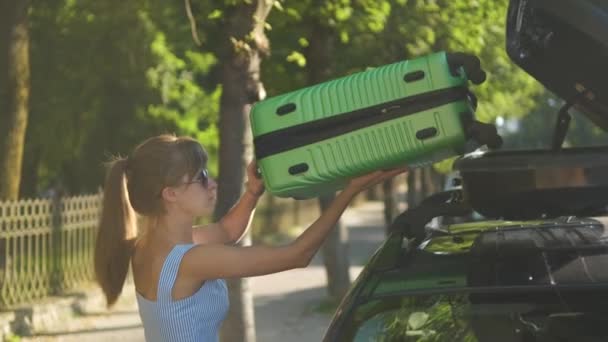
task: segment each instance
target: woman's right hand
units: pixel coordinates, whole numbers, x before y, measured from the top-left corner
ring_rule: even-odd
[[[408,171],[408,167],[402,167],[388,170],[381,170],[377,171],[361,176],[351,179],[345,190],[351,190],[357,192],[357,193],[393,177],[397,175]]]

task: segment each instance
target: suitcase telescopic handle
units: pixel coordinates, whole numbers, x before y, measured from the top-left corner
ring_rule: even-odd
[[[446,53],[448,64],[453,75],[458,75],[459,68],[462,68],[469,80],[475,84],[479,84],[483,83],[486,79],[486,75],[485,71],[481,68],[481,64],[480,60],[477,56],[460,52],[453,53]]]

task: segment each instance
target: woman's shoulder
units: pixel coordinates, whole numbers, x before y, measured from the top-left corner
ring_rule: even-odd
[[[131,263],[134,281],[136,290],[145,298],[151,300],[156,300],[158,285],[161,275],[162,270],[172,249],[171,247],[153,246],[142,244],[136,244],[131,259]]]

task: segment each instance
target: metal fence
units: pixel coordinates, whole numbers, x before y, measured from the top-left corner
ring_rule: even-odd
[[[86,283],[94,279],[93,261],[94,249],[97,227],[101,206],[102,194],[98,194],[72,197],[57,197],[50,199],[41,199],[0,202],[0,310],[6,309],[51,295],[59,295]]]

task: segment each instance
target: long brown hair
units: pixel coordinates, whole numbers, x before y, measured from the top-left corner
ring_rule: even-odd
[[[137,236],[137,214],[149,217],[157,217],[165,213],[161,193],[164,187],[178,185],[185,174],[192,179],[202,167],[203,169],[207,162],[207,155],[204,149],[196,140],[186,137],[177,137],[173,135],[162,135],[148,139],[138,146],[128,158],[116,158],[108,163],[108,170],[105,182],[103,204],[95,250],[95,268],[96,278],[106,297],[108,306],[113,305],[120,295],[128,272],[130,260]]]

